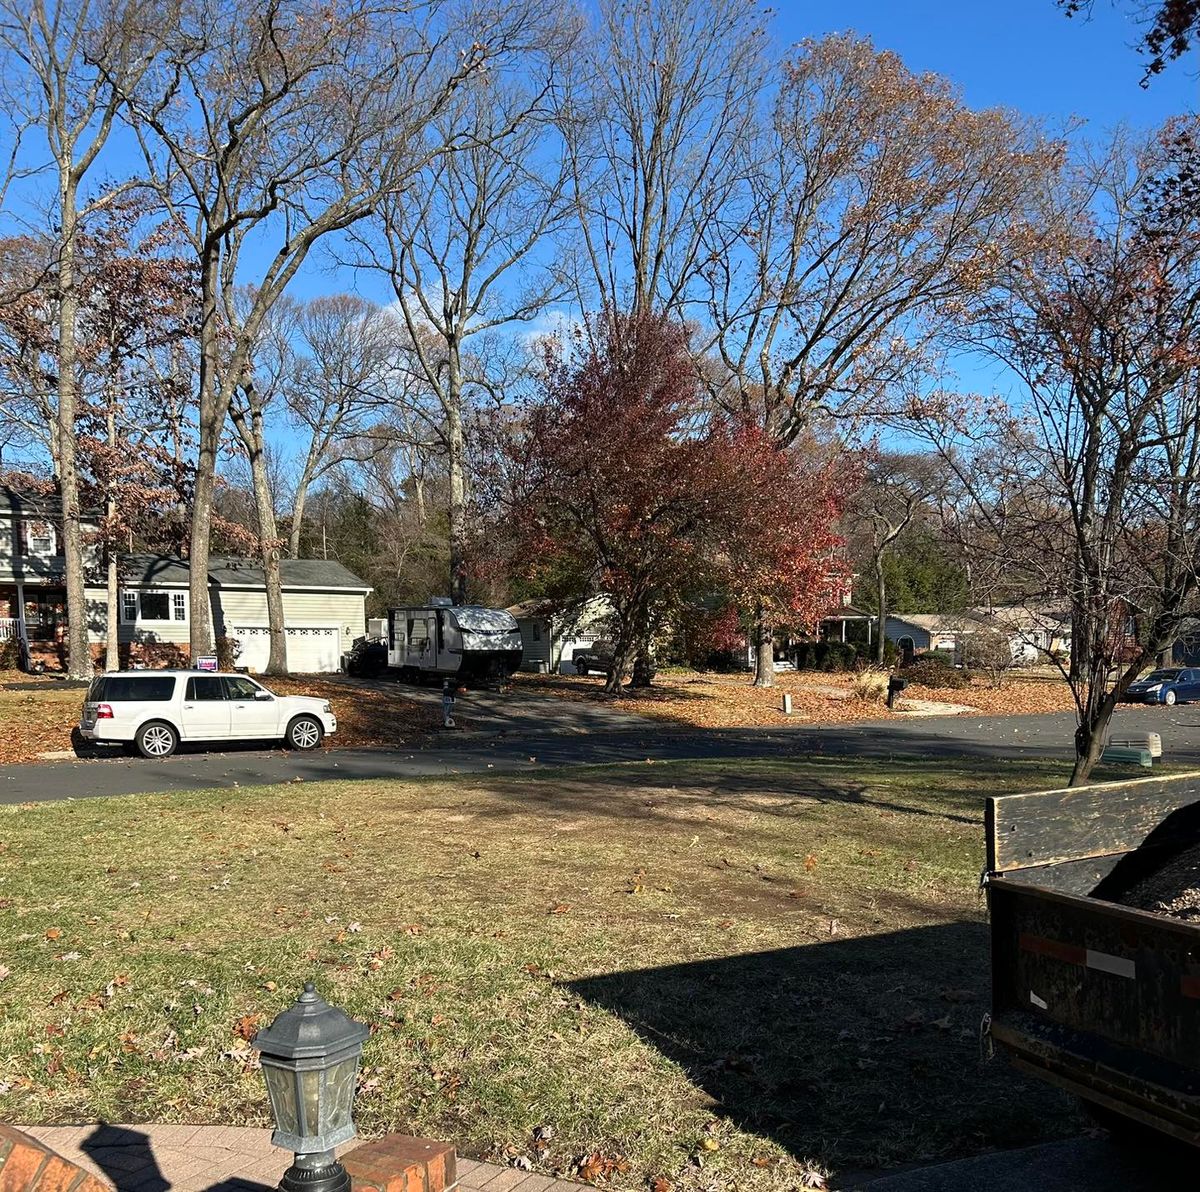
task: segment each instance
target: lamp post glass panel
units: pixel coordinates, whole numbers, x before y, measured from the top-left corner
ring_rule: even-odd
[[[351,1113],[359,1062],[368,1029],[322,999],[309,982],[295,1003],[255,1036],[254,1045],[261,1053],[262,1068],[276,1127],[271,1139],[274,1145],[295,1152],[295,1163],[285,1174],[280,1186],[289,1192],[341,1192],[351,1186],[348,1175],[334,1156],[334,1148],[356,1136]]]

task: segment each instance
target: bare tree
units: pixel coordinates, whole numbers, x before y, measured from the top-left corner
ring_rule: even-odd
[[[448,142],[428,134],[462,82],[489,66],[497,68],[541,38],[541,19],[530,1],[462,9],[433,0],[392,7],[354,0],[336,12],[316,14],[299,0],[274,0],[248,9],[229,0],[188,0],[178,21],[161,30],[154,71],[147,85],[125,91],[128,114],[162,194],[190,235],[200,274],[199,438],[191,537],[191,648],[195,655],[212,647],[207,571],[217,457],[232,396],[242,383],[263,322],[317,242],[366,218],[384,196],[400,192]],[[233,299],[248,242],[266,254],[252,305],[238,318]]]
[[[722,225],[704,255],[712,349],[720,365],[707,373],[716,400],[737,417],[758,422],[778,445],[792,444],[820,414],[838,419],[844,435],[855,421],[893,409],[919,390],[927,367],[927,351],[945,316],[984,288],[1024,242],[1029,204],[1061,155],[1032,122],[996,110],[973,112],[944,79],[910,73],[893,53],[876,51],[868,41],[841,35],[804,43],[795,59],[785,64],[778,94],[746,168],[749,197],[733,248],[727,246]],[[772,683],[769,628],[760,649],[755,683]]]
[[[109,3],[105,0],[63,3],[58,0],[4,0],[0,5],[0,48],[5,56],[6,109],[22,115],[21,123],[42,131],[54,180],[51,223],[54,229],[53,280],[57,361],[54,401],[54,461],[61,495],[63,556],[68,624],[67,676],[80,679],[92,675],[85,593],[85,565],[76,452],[76,424],[79,410],[77,346],[80,280],[77,268],[79,238],[89,218],[120,196],[122,186],[110,186],[91,200],[85,195],[87,181],[116,124],[122,92],[137,85],[149,66],[138,6]]]
[[[1100,755],[1114,708],[1130,682],[1172,644],[1185,617],[1195,612],[1200,571],[1200,197],[1200,121],[1193,117],[1172,122],[1147,144],[1119,141],[1101,159],[1084,162],[1075,187],[1056,197],[1064,217],[1052,223],[1036,249],[1012,264],[1001,294],[978,310],[978,341],[1019,375],[1027,392],[1021,405],[928,402],[919,421],[968,490],[994,551],[1033,607],[1065,606],[1071,623],[1071,659],[1062,669],[1078,705],[1073,784],[1086,781]]]
[[[586,258],[583,301],[593,296],[607,309],[640,315],[653,308],[675,311],[684,306],[699,272],[730,245],[737,230],[744,161],[741,145],[750,137],[760,96],[771,71],[767,53],[767,10],[748,0],[600,0],[598,24],[579,57],[579,87],[562,107],[561,119]]]
[[[574,21],[566,23],[542,60],[519,85],[502,86],[482,79],[463,88],[439,122],[442,139],[456,126],[471,130],[468,146],[440,156],[423,169],[403,196],[390,196],[380,205],[377,237],[363,242],[365,260],[388,275],[407,334],[408,354],[419,379],[438,404],[448,476],[450,567],[450,592],[455,604],[465,603],[467,592],[467,416],[470,399],[487,393],[497,379],[488,372],[494,355],[484,347],[497,330],[530,321],[567,291],[563,272],[552,257],[537,259],[537,251],[569,215],[568,171],[549,154],[550,118],[560,62],[576,34]]]
[[[284,381],[283,392],[290,414],[307,439],[293,492],[289,548],[291,556],[298,556],[302,523],[309,489],[333,468],[373,453],[380,446],[368,429],[402,384],[403,335],[395,317],[358,296],[341,294],[312,300],[297,307],[295,354],[290,372]]]
[[[846,521],[861,528],[869,541],[878,603],[878,632],[875,647],[876,662],[882,665],[885,658],[887,599],[886,561],[895,544],[919,516],[938,485],[936,456],[886,452],[875,456],[867,466],[862,486],[848,506]]]

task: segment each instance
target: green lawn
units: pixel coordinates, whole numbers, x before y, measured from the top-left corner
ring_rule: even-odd
[[[1061,783],[1063,767],[808,761],[617,765],[519,777],[313,785],[91,800],[0,809],[0,973],[0,1118],[19,1122],[122,1121],[266,1123],[265,1096],[245,1039],[314,976],[323,994],[372,1026],[356,1113],[363,1134],[396,1129],[453,1139],[466,1155],[531,1158],[537,1171],[601,1173],[616,1187],[793,1189],[808,1171],[874,1168],[1026,1142],[1075,1128],[1071,1102],[997,1062],[981,1063],[978,1032],[987,997],[985,906],[979,895],[983,794]]]

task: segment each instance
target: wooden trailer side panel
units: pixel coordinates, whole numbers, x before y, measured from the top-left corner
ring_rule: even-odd
[[[1175,776],[989,798],[985,808],[988,872],[1001,873],[1093,857],[1104,857],[1124,853],[1142,846],[1150,836],[1167,828],[1175,841],[1190,835],[1200,839],[1200,773],[1194,772]]]

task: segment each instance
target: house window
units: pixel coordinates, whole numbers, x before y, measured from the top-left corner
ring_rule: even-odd
[[[541,623],[535,619],[532,624],[532,640],[537,641],[542,641]]]
[[[124,622],[134,622],[137,618],[137,596],[136,592],[126,591],[122,593],[122,614]]]
[[[139,620],[143,622],[161,622],[170,620],[170,597],[168,593],[152,592],[140,592],[139,597]]]
[[[57,544],[54,526],[49,521],[29,521],[24,523],[25,550],[28,554],[40,557],[52,557],[56,554]]]
[[[175,593],[172,598],[173,620],[182,622],[186,620],[186,601],[184,593]]]

